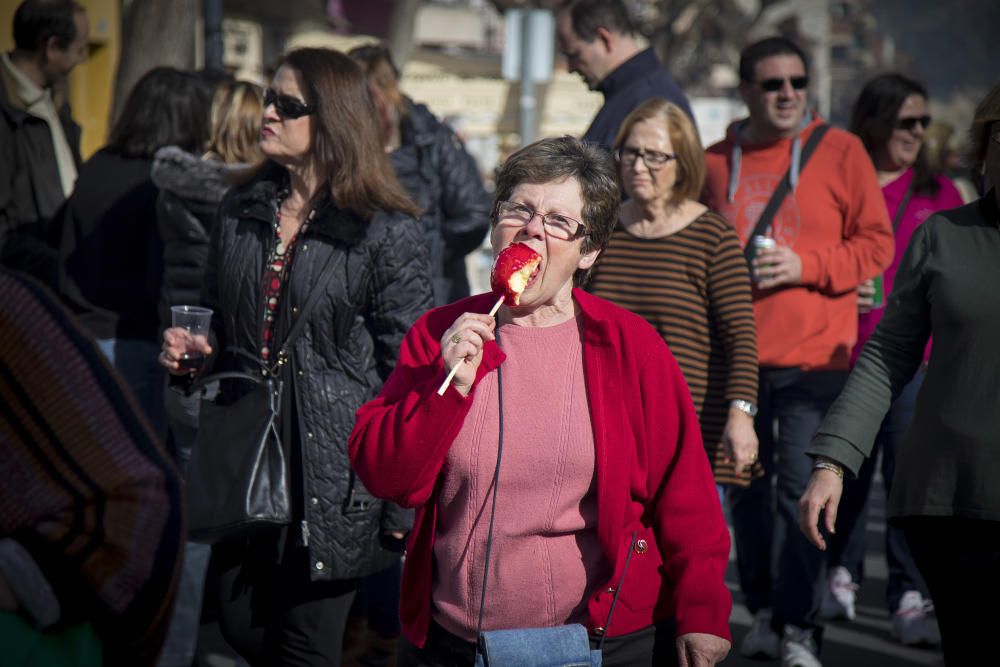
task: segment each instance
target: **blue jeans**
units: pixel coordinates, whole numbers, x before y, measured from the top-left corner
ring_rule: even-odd
[[[96,341],[101,351],[109,361],[132,392],[157,437],[163,442],[166,436],[166,418],[164,406],[164,391],[166,383],[166,370],[156,361],[161,348],[155,343],[143,340],[117,338],[119,339],[101,339]]]
[[[760,368],[759,412],[755,420],[760,458],[766,473],[748,487],[730,487],[728,499],[735,535],[740,583],[750,613],[773,607],[772,626],[780,634],[785,623],[804,628],[816,628],[816,618],[821,598],[824,554],[805,539],[797,525],[797,505],[811,475],[813,460],[805,453],[827,410],[842,389],[847,377],[847,371],[806,371],[796,368]]]
[[[897,449],[910,425],[917,397],[924,378],[924,372],[919,372],[896,399],[883,421],[870,456],[863,462],[856,479],[845,479],[843,494],[839,505],[835,533],[827,538],[829,567],[842,566],[848,570],[856,583],[861,584],[864,574],[863,565],[866,549],[868,501],[879,448],[882,454],[881,469],[887,495],[891,490],[895,468]],[[905,591],[912,590],[921,592],[925,597],[930,595],[911,555],[901,528],[888,524],[885,533],[885,549],[888,568],[887,604],[890,613],[896,610]]]

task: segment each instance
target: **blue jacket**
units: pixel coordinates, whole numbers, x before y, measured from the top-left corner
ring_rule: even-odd
[[[604,95],[605,103],[584,135],[583,140],[601,145],[609,149],[613,148],[616,135],[620,126],[629,113],[642,103],[653,97],[662,97],[677,105],[695,120],[687,98],[676,82],[664,68],[651,48],[640,52],[611,72],[596,88]]]

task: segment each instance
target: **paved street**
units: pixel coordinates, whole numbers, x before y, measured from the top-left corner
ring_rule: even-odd
[[[825,667],[879,667],[940,666],[944,664],[940,651],[903,647],[890,636],[891,621],[885,606],[885,594],[887,570],[884,554],[884,490],[879,476],[872,491],[872,508],[869,516],[868,537],[868,554],[865,565],[866,578],[859,592],[857,615],[855,622],[837,622],[827,624],[821,658]],[[750,626],[753,617],[741,603],[734,554],[727,575],[727,582],[734,595],[734,611],[731,619],[734,647],[730,657],[723,663],[728,667],[765,667],[778,664],[778,661],[744,659],[738,652],[740,642]]]

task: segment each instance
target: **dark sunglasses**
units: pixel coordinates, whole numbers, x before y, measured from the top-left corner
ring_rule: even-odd
[[[926,130],[933,120],[928,114],[923,116],[915,117],[906,117],[897,119],[896,126],[899,129],[907,131],[913,131],[919,123],[920,127]]]
[[[786,81],[790,83],[793,89],[798,90],[804,89],[808,86],[809,80],[807,76],[797,76],[799,77],[781,78],[769,78],[757,81],[763,91],[768,92],[776,92],[782,89]]]
[[[264,107],[273,105],[279,116],[284,119],[297,119],[301,117],[315,113],[315,108],[310,106],[291,96],[278,94],[271,89],[267,89],[264,94]]]

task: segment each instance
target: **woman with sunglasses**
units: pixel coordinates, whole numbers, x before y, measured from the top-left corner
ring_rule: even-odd
[[[288,465],[291,523],[274,528],[260,528],[214,545],[211,566],[220,581],[221,626],[226,639],[253,665],[338,665],[345,621],[360,577],[388,566],[411,519],[372,497],[351,471],[345,450],[357,407],[375,395],[395,364],[398,347],[408,327],[430,306],[432,294],[421,230],[413,216],[417,211],[396,180],[381,145],[374,106],[364,73],[347,55],[324,49],[302,49],[286,54],[265,95],[260,150],[266,161],[248,182],[231,190],[222,203],[210,246],[201,303],[214,311],[210,345],[175,327],[165,331],[160,362],[181,382],[190,375],[178,362],[192,349],[203,353],[214,371],[271,372],[281,381],[278,426]],[[230,401],[241,395],[235,381],[222,380],[220,393]],[[280,351],[294,326],[298,333],[286,355]]]
[[[799,528],[821,549],[829,546],[818,525],[841,534],[839,510],[845,500],[844,472],[859,476],[890,410],[907,390],[914,375],[925,362],[927,344],[933,334],[933,347],[909,426],[897,450],[896,473],[887,508],[888,518],[901,532],[934,602],[947,666],[993,664],[996,653],[989,638],[996,630],[996,601],[1000,595],[1000,549],[1000,438],[1000,411],[996,410],[1000,387],[1000,267],[1000,83],[978,104],[970,132],[970,165],[984,170],[989,189],[981,199],[960,207],[935,213],[915,229],[900,261],[886,310],[860,355],[843,392],[830,409],[808,452],[820,461],[799,504]]]
[[[703,187],[705,169],[704,156],[696,129],[680,108],[662,98],[654,98],[637,107],[622,123],[615,145],[621,184],[628,199],[621,207],[618,225],[596,267],[588,290],[642,316],[655,327],[678,359],[700,418],[703,439],[722,499],[725,484],[748,485],[757,456],[757,439],[753,425],[757,391],[757,354],[749,274],[737,235],[729,223],[696,200]]]
[[[853,107],[850,129],[860,137],[874,164],[894,228],[895,254],[893,262],[883,275],[859,287],[859,331],[851,362],[856,362],[861,350],[883,316],[886,299],[890,296],[902,258],[916,228],[934,212],[960,206],[964,202],[951,181],[929,169],[924,148],[925,132],[930,123],[926,90],[919,83],[899,74],[891,73],[877,76],[865,85]],[[862,582],[867,530],[867,503],[879,448],[882,452],[881,469],[887,493],[892,489],[897,450],[912,417],[916,399],[925,375],[922,365],[895,401],[882,422],[871,456],[860,468],[857,479],[846,481],[835,535],[831,536],[828,554],[829,575],[821,610],[823,618],[854,620],[856,590]],[[892,635],[905,645],[937,644],[940,638],[934,622],[928,615],[929,595],[899,528],[887,526],[885,548],[889,574],[886,600],[892,619]],[[924,362],[930,357],[927,349]]]

